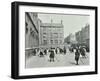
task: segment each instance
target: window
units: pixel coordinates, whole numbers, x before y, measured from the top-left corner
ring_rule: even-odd
[[[63,36],[63,34],[61,33],[59,35],[61,39]]]
[[[61,45],[62,41],[62,40],[60,40],[59,42]]]
[[[30,35],[34,37],[36,36],[36,32],[31,28],[30,29]]]
[[[53,44],[53,40],[51,40],[51,44]]]
[[[43,36],[43,38],[46,38],[46,36]]]
[[[36,32],[32,31],[30,32],[33,37],[35,37],[35,33]]]
[[[54,33],[54,37],[57,38],[58,38],[58,33]]]
[[[45,35],[46,35],[46,33],[42,33]]]
[[[46,33],[43,33],[43,38],[46,38]]]
[[[58,44],[58,40],[55,40],[55,44]]]
[[[43,44],[46,45],[47,45],[47,40],[43,40]]]
[[[28,32],[28,23],[26,23],[26,35]]]

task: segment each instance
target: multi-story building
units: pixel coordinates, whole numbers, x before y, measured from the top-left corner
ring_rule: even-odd
[[[64,31],[63,27],[62,20],[61,23],[52,23],[54,22],[48,23],[42,23],[41,21],[40,26],[40,30],[39,43],[40,47],[47,47],[45,48],[50,47],[55,47],[53,48],[58,47],[62,47],[64,42],[64,33],[63,29]]]
[[[71,34],[68,35],[64,40],[65,43],[70,44],[75,44],[76,43],[76,39],[75,35],[71,33]]]
[[[76,32],[75,37],[76,35],[76,40],[80,45],[82,42],[82,38],[81,33],[82,35],[81,31],[77,31],[79,32]]]
[[[26,12],[25,15],[25,25],[26,23],[25,28],[25,49],[31,49],[31,48],[39,46],[39,30],[38,32],[39,28],[39,23],[38,25],[39,21],[38,23],[38,17],[37,13]]]
[[[90,34],[89,36],[90,30],[89,32],[90,28],[89,30],[90,27],[88,23],[84,28],[81,29],[81,31],[76,32],[76,39],[79,44],[84,44],[88,46],[89,47],[90,43],[89,45],[90,41],[89,43],[90,39]]]

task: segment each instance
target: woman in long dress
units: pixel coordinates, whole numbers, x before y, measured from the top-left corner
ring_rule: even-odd
[[[76,65],[79,65],[79,62],[78,64],[79,60],[80,54],[78,49],[76,49],[75,56]]]
[[[50,62],[53,61],[54,63],[54,59],[55,55],[53,50],[51,50],[49,57],[50,58]]]

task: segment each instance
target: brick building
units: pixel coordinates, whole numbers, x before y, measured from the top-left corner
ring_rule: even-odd
[[[40,26],[40,30],[39,43],[40,47],[47,47],[45,48],[51,47],[55,47],[53,48],[58,47],[63,47],[64,39],[64,33],[63,29],[64,31],[63,27],[62,20],[61,23],[53,23],[51,20],[51,23],[42,23],[41,21]]]

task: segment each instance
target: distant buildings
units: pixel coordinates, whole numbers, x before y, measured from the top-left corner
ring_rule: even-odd
[[[68,35],[64,40],[65,43],[70,44],[76,44],[77,43],[75,35],[71,33],[71,34]]]
[[[76,39],[79,45],[80,44],[87,45],[89,48],[90,44],[90,34],[89,36],[90,30],[90,25],[88,23],[84,28],[81,29],[81,31],[76,32],[75,36],[76,34]]]
[[[89,36],[90,30],[89,32],[90,28],[89,30],[90,26],[88,23],[86,26],[79,31],[74,34],[76,35],[72,34],[68,34],[70,35],[68,36],[64,39],[64,43],[71,44],[75,44],[84,45],[88,47],[89,49],[90,43],[90,34]]]
[[[63,47],[64,39],[64,34],[63,29],[64,31],[63,27],[62,20],[61,23],[53,23],[51,19],[51,23],[42,23],[41,21],[40,28],[40,34],[39,41],[40,47],[48,47],[46,48],[51,47]]]

